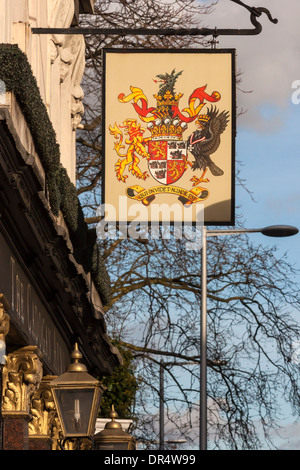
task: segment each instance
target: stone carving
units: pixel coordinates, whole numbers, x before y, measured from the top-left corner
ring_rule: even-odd
[[[51,61],[52,65],[59,56],[60,58],[60,81],[62,85],[68,77],[69,80],[67,88],[69,97],[65,97],[68,103],[71,93],[71,101],[70,118],[72,122],[72,130],[76,130],[81,121],[84,110],[82,102],[84,95],[80,85],[84,71],[85,65],[85,45],[84,38],[79,35],[61,35],[53,34],[51,38],[50,51]],[[49,17],[49,27],[65,28],[69,28],[72,22],[75,13],[74,0],[56,0],[51,3],[51,9]],[[62,100],[65,95],[62,92]]]
[[[75,5],[74,0],[52,0],[49,5],[50,10],[49,13],[49,27],[66,28],[70,27],[75,13]],[[52,34],[52,42],[57,46],[63,46],[64,41],[66,36],[59,34]]]
[[[73,56],[70,50],[65,48],[61,50],[60,54],[60,58],[61,62],[60,63],[60,81],[62,84],[65,80],[70,71],[70,65],[72,64],[73,60]]]
[[[40,360],[41,354],[39,350],[36,346],[27,346],[7,355],[6,363],[3,369],[3,388],[4,392],[3,397],[3,413],[14,414],[29,414],[30,410],[30,405],[31,399],[34,393],[39,386],[42,378],[42,364]]]
[[[72,130],[76,130],[80,123],[82,118],[82,116],[84,113],[84,107],[82,101],[83,101],[84,93],[82,89],[79,85],[73,87],[72,94],[71,112],[72,124]]]
[[[64,46],[61,52],[61,82],[63,82],[68,75],[70,85],[67,90],[71,93],[71,109],[72,129],[76,130],[81,121],[81,118],[84,112],[84,107],[82,102],[84,97],[84,93],[80,85],[84,71],[85,65],[85,45],[83,37],[75,35],[73,36],[67,36]]]

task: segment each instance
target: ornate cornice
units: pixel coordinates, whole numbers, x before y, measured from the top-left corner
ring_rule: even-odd
[[[86,273],[90,272],[95,286],[98,291],[102,304],[106,307],[110,302],[110,279],[96,239],[96,230],[89,230],[84,218],[84,214],[74,185],[71,181],[66,170],[60,166],[60,148],[56,141],[56,136],[46,108],[42,100],[37,83],[25,54],[14,44],[0,44],[0,78],[5,84],[7,91],[15,94],[20,109],[24,116],[33,139],[38,154],[45,172],[51,210],[56,218],[63,214],[73,248],[74,257],[77,263],[83,266]],[[82,55],[83,51],[75,38],[67,38],[64,50],[72,59],[72,76],[74,76],[71,88],[72,109],[70,110],[73,124],[76,128],[80,120],[83,111],[82,104],[83,92],[79,84],[83,72],[80,59],[75,59],[76,54]],[[22,192],[27,208],[32,200],[29,193],[25,189],[19,175],[10,170],[11,183]],[[77,51],[75,55],[71,52],[75,49]]]
[[[26,164],[19,158],[21,145],[17,145],[17,135],[11,132],[14,125],[9,109],[0,109],[0,143],[1,147],[0,162],[0,177],[2,190],[0,196],[1,214],[0,225],[2,234],[13,241],[15,250],[22,256],[22,268],[34,289],[42,293],[49,313],[67,345],[71,337],[82,337],[85,362],[90,370],[98,374],[109,375],[120,359],[107,340],[102,339],[106,332],[103,306],[109,306],[111,298],[110,280],[97,241],[96,231],[88,229],[75,187],[70,180],[65,169],[59,165],[59,149],[56,144],[53,128],[45,117],[46,109],[40,98],[38,88],[27,59],[16,45],[2,45],[0,47],[0,77],[5,83],[7,92],[11,94],[13,104],[17,101],[21,116],[25,118],[37,152],[45,173],[47,191],[43,191],[42,181],[37,178],[39,171],[20,153]],[[48,197],[51,193],[50,202],[57,198],[57,213],[50,209]],[[97,336],[91,345],[88,330],[97,331]],[[60,373],[48,361],[47,366],[50,373]],[[81,97],[80,90],[76,90],[76,99]],[[28,338],[28,342],[35,344],[34,338]],[[15,319],[11,311],[11,322]],[[97,350],[101,350],[100,357]]]

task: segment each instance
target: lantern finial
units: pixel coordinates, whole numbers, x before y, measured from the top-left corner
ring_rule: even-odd
[[[85,365],[79,362],[82,358],[82,354],[80,352],[78,348],[78,343],[75,343],[74,349],[71,355],[72,363],[68,366],[67,371],[70,372],[86,372],[87,370]]]
[[[122,429],[122,427],[120,423],[115,421],[118,417],[118,413],[115,411],[114,406],[113,404],[112,407],[112,408],[109,414],[109,416],[111,419],[111,421],[106,424],[105,427],[105,428],[112,429]]]

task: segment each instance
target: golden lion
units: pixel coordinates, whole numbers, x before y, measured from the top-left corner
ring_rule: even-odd
[[[115,166],[116,175],[119,181],[125,182],[129,175],[124,175],[125,168],[128,166],[128,171],[130,172],[138,178],[144,180],[150,176],[146,171],[142,172],[138,166],[140,159],[137,154],[145,158],[149,159],[149,154],[146,148],[146,146],[151,137],[146,138],[142,137],[145,131],[135,119],[126,119],[120,127],[125,129],[124,133],[129,136],[124,142],[129,146],[126,153],[121,153],[121,149],[125,149],[123,142],[123,134],[115,122],[114,126],[109,126],[110,134],[114,136],[116,140],[114,148],[120,158]]]

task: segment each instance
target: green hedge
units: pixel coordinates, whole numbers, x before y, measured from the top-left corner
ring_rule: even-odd
[[[97,243],[95,230],[89,230],[85,222],[81,205],[77,195],[76,188],[68,176],[66,170],[60,165],[60,151],[56,136],[45,105],[41,97],[39,89],[26,55],[21,51],[17,45],[5,44],[0,44],[0,78],[5,84],[7,91],[14,93],[26,120],[34,141],[36,149],[45,171],[51,211],[57,216],[61,210],[64,217],[70,233],[70,237],[74,248],[74,256],[77,262],[83,265],[86,272],[91,272],[93,279],[102,301],[105,306],[109,305],[111,296],[110,289],[110,280]]]
[[[105,388],[99,412],[99,417],[104,418],[108,417],[113,405],[120,419],[131,419],[136,420],[136,415],[134,411],[136,394],[141,384],[140,378],[135,376],[135,367],[133,354],[128,349],[124,347],[116,340],[112,340],[112,344],[117,347],[123,358],[123,364],[115,367],[112,376],[104,376],[101,380],[102,384]]]

